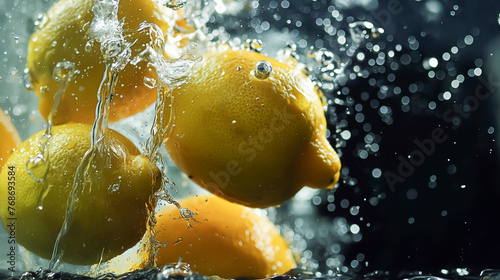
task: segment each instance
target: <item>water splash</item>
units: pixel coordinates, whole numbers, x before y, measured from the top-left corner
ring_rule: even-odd
[[[186,263],[184,263],[179,260],[177,264],[173,265],[166,265],[162,268],[161,273],[162,277],[166,279],[172,278],[181,277],[191,276],[193,273],[191,270],[190,265]]]
[[[104,138],[108,129],[109,111],[119,73],[126,65],[130,60],[131,52],[130,48],[131,44],[127,43],[123,36],[122,25],[117,18],[119,0],[96,0],[92,9],[95,15],[94,19],[91,24],[89,31],[93,39],[101,44],[101,50],[106,66],[100,86],[97,93],[97,102],[95,118],[91,134],[91,147],[84,155],[76,171],[74,179],[74,183],[67,201],[66,213],[64,221],[55,243],[52,258],[49,265],[49,270],[57,270],[64,255],[66,244],[70,244],[72,240],[67,240],[66,235],[69,231],[73,222],[73,218],[76,214],[80,195],[85,192],[91,192],[92,186],[92,182],[96,182],[96,177],[103,170],[97,170],[94,161],[98,155],[103,153],[108,144]],[[61,71],[60,75],[65,76]]]
[[[182,58],[176,59],[167,59],[163,54],[165,43],[163,33],[157,25],[148,23],[141,23],[139,31],[147,34],[151,41],[142,52],[131,61],[132,65],[142,60],[148,61],[156,70],[158,77],[158,81],[154,80],[154,83],[157,87],[157,99],[155,103],[155,113],[152,124],[149,137],[146,141],[146,149],[150,162],[155,164],[161,170],[165,170],[165,166],[160,150],[166,135],[173,122],[173,116],[167,104],[171,104],[172,100],[171,89],[186,83],[192,68],[196,62],[196,60]],[[164,244],[156,240],[157,234],[155,230],[156,220],[154,207],[148,207],[149,216],[146,236],[141,249],[141,254],[146,256],[141,265],[141,267],[149,268],[156,267],[156,255],[158,251]],[[186,214],[185,209],[169,195],[168,189],[176,185],[163,173],[161,185],[161,189],[154,195],[154,200],[158,201],[162,200],[177,207],[182,217],[190,223],[191,216]],[[152,85],[151,78],[144,81]]]

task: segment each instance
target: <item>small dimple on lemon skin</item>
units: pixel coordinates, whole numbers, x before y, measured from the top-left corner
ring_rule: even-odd
[[[168,243],[158,251],[157,262],[159,266],[177,262],[179,257],[185,262],[190,264],[194,272],[206,275],[215,275],[226,278],[250,277],[255,278],[261,278],[284,273],[297,266],[288,245],[272,223],[266,217],[258,215],[252,210],[214,196],[198,196],[184,199],[178,202],[184,207],[195,213],[194,219],[198,222],[190,221],[193,229],[189,229],[186,221],[179,216],[178,209],[170,205],[158,213],[156,229],[158,233],[158,241]]]
[[[85,192],[80,195],[73,213],[73,219],[68,232],[62,240],[59,247],[65,250],[62,261],[75,264],[94,264],[101,260],[105,261],[123,252],[137,243],[145,233],[148,214],[145,206],[149,199],[151,193],[159,188],[161,173],[156,167],[144,163],[149,161],[141,155],[136,147],[122,135],[110,129],[106,135],[104,148],[96,154],[88,172],[95,175],[89,178],[84,187]],[[37,184],[26,171],[25,165],[28,160],[40,152],[39,140],[43,132],[39,132],[21,144],[12,155],[7,163],[14,168],[16,184],[16,241],[30,251],[44,258],[51,259],[55,241],[65,217],[67,201],[74,182],[75,172],[84,155],[90,147],[90,133],[92,126],[84,124],[68,124],[55,127],[48,147],[49,159],[49,170],[44,181]],[[8,172],[4,169],[0,174],[0,205],[7,205]],[[3,224],[8,225],[9,211],[3,206],[0,210],[0,217]],[[111,147],[121,152],[110,157]]]
[[[323,188],[330,186],[332,179],[337,177],[340,167],[339,157],[331,157],[331,161],[323,161],[321,156],[309,156],[304,153],[315,150],[308,147],[318,138],[325,138],[326,126],[322,103],[312,83],[299,71],[277,61],[254,52],[241,50],[222,52],[214,52],[207,54],[202,62],[195,66],[189,82],[172,91],[172,96],[164,111],[172,113],[171,129],[166,138],[166,146],[170,155],[177,165],[197,183],[211,192],[228,200],[252,207],[266,207],[278,205],[290,198],[304,186]],[[269,61],[273,69],[271,75],[265,79],[259,79],[253,75],[255,63],[262,60]],[[309,180],[306,176],[318,167],[322,172],[321,177],[328,177],[327,183]],[[326,145],[323,150],[337,155],[327,141],[320,141],[321,145]],[[312,158],[307,166],[299,162]]]
[[[55,93],[59,90],[61,84],[52,78],[53,70],[58,62],[67,61],[75,63],[75,74],[65,91],[53,120],[53,124],[61,124],[71,122],[92,123],[94,119],[87,116],[93,116],[97,102],[97,92],[105,71],[105,64],[100,49],[100,43],[95,40],[92,44],[86,45],[91,38],[89,31],[94,14],[92,10],[95,0],[60,0],[47,12],[47,22],[33,34],[29,42],[27,57],[27,63],[31,81],[40,100],[38,106],[42,116],[47,119],[53,106]],[[154,69],[145,61],[141,61],[136,65],[128,64],[120,73],[110,111],[110,122],[116,121],[134,114],[144,109],[156,100],[156,88],[150,88],[144,84],[144,77],[156,79],[157,75]],[[148,22],[156,24],[166,34],[169,27],[172,12],[152,0],[123,0],[119,2],[118,17],[123,24],[124,36],[127,41],[134,42],[131,48],[133,57],[143,51],[150,38],[146,33],[137,31],[141,23]]]

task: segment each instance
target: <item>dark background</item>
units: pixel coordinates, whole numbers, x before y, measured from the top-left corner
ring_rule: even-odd
[[[334,196],[348,198],[352,205],[360,205],[360,214],[365,220],[359,224],[359,217],[350,215],[347,208],[337,207],[334,215],[342,215],[350,222],[362,225],[363,239],[357,243],[350,244],[345,251],[346,260],[354,259],[358,252],[363,252],[368,262],[360,271],[366,273],[376,270],[388,270],[394,272],[421,270],[426,273],[440,273],[442,269],[468,268],[471,273],[477,275],[484,268],[500,268],[500,189],[498,153],[495,137],[498,117],[497,90],[489,88],[477,77],[472,78],[466,75],[468,69],[475,68],[476,58],[483,58],[482,77],[492,85],[495,81],[486,65],[490,62],[489,45],[500,33],[498,18],[500,9],[498,1],[441,1],[443,13],[437,21],[427,21],[424,7],[427,1],[401,1],[402,13],[391,15],[391,21],[385,27],[387,34],[393,35],[394,40],[387,45],[400,45],[404,48],[394,57],[395,62],[405,54],[412,56],[411,64],[401,65],[397,70],[370,74],[387,86],[401,88],[401,95],[389,94],[384,99],[376,98],[381,106],[386,105],[392,108],[392,124],[384,123],[376,109],[363,111],[365,117],[372,125],[372,132],[379,136],[380,151],[364,159],[356,157],[359,144],[364,142],[363,124],[352,120],[352,116],[337,109],[338,119],[348,119],[347,127],[353,135],[342,149],[344,166],[349,167],[349,176],[358,180],[355,186],[341,184]],[[391,188],[385,177],[389,171],[399,176],[398,168],[401,163],[399,156],[407,157],[418,148],[413,141],[431,138],[434,128],[442,128],[447,138],[443,143],[436,143],[436,151],[425,157],[422,164],[416,165],[412,174]],[[442,117],[455,104],[459,105],[479,90],[483,93],[492,93],[489,98],[480,102],[477,110],[458,118],[461,126],[456,129]],[[348,82],[345,86],[350,88],[349,94],[355,101],[368,107],[370,100],[364,101],[356,94],[365,91],[376,97],[380,87],[370,86],[368,78]],[[458,55],[449,60],[452,66],[441,59],[443,53],[450,52],[451,47],[459,45],[474,28],[480,30],[472,45],[459,48]],[[443,69],[445,76],[442,80],[428,78],[428,72],[422,66],[422,62],[428,57],[436,57],[439,61],[438,69]],[[451,90],[452,99],[445,101],[439,100],[439,94],[451,89],[450,82],[461,72],[466,78],[457,90]],[[382,194],[382,198],[376,206],[371,205],[364,199]],[[403,112],[401,102],[403,95],[410,98],[409,110]],[[420,42],[417,50],[409,46],[409,36],[414,36]],[[373,168],[380,168],[383,175],[375,179],[371,174]],[[362,10],[354,9],[346,12],[362,18]],[[388,72],[395,72],[395,81],[387,81]],[[437,107],[430,111],[427,105],[431,101],[435,101]],[[493,134],[488,133],[492,126],[496,130]],[[430,181],[433,174],[437,177],[435,182]],[[411,88],[416,86],[417,90],[412,92]],[[417,198],[409,199],[415,193]],[[381,0],[379,6],[384,7]]]
[[[358,242],[348,242],[343,246],[344,266],[348,266],[362,253],[364,258],[353,272],[361,275],[379,270],[390,271],[392,275],[400,275],[404,271],[420,271],[440,276],[442,269],[453,270],[466,267],[471,275],[478,275],[482,269],[500,268],[500,170],[496,137],[498,130],[498,88],[500,77],[491,75],[499,58],[493,43],[500,35],[499,17],[500,1],[377,1],[371,1],[367,6],[355,5],[340,9],[341,1],[291,1],[283,8],[282,1],[260,1],[258,17],[269,22],[271,27],[283,32],[298,31],[291,41],[306,39],[309,46],[324,47],[346,59],[345,49],[338,42],[338,33],[333,36],[326,33],[324,27],[317,24],[315,18],[330,18],[332,26],[347,33],[349,22],[367,20],[386,30],[383,35],[360,47],[366,55],[365,61],[355,61],[346,69],[349,74],[355,64],[369,71],[369,76],[342,81],[334,91],[325,91],[328,97],[348,101],[346,106],[330,106],[328,117],[330,121],[331,142],[338,144],[344,169],[339,186],[335,193],[335,211],[328,211],[328,192],[320,193],[321,203],[316,207],[321,217],[344,217],[349,224],[358,224],[363,238]],[[441,128],[446,139],[443,143],[435,143],[435,150],[416,165],[409,176],[403,176],[398,170],[402,157],[406,158],[418,149],[415,140],[432,139],[432,130]],[[317,237],[318,247],[312,251],[321,271],[331,269],[324,260],[334,255],[328,248],[318,248],[333,241]],[[369,133],[380,148],[363,160],[358,152],[368,149],[366,137]],[[379,65],[370,65],[369,59],[396,49],[399,44],[401,48]],[[449,117],[454,104],[466,112],[456,116],[458,127],[454,129]],[[432,57],[440,61],[435,69],[424,69],[425,60]],[[359,205],[359,214],[352,215],[350,207],[341,207],[340,202],[346,198],[350,206]],[[333,20],[329,6],[337,7],[344,18],[339,21]],[[489,97],[476,104],[470,103],[476,91]],[[400,176],[400,181],[391,186],[385,178],[390,173]],[[240,35],[244,29],[252,30],[252,25],[239,25],[236,20],[234,32]],[[451,84],[461,73],[466,79],[454,89]],[[467,75],[470,69],[482,69],[481,77]],[[348,129],[352,136],[348,139],[342,139],[339,133]],[[475,41],[470,45],[463,43],[466,35],[472,35]],[[363,121],[357,121],[355,115],[361,111],[364,117]],[[382,174],[378,179],[371,173],[378,168]],[[387,115],[380,112],[383,105],[391,110]],[[373,51],[373,45],[383,46],[380,52]],[[443,99],[443,92],[451,93],[449,100]],[[435,71],[437,77],[429,78],[429,70]],[[448,62],[443,59],[443,53],[451,54]],[[404,97],[410,98],[409,105],[403,106]],[[304,57],[305,50],[298,47],[297,52]],[[462,108],[465,101],[475,108]],[[362,105],[362,111],[355,110],[357,103]],[[296,21],[302,22],[300,28],[294,28]],[[274,43],[281,44],[285,42],[267,42],[268,46]],[[364,1],[346,1],[352,4]],[[458,52],[451,51],[455,45]],[[387,90],[381,94],[384,85]]]

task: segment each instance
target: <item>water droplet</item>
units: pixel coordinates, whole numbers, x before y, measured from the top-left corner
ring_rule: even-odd
[[[295,66],[300,57],[297,53],[297,45],[292,43],[288,43],[286,47],[278,52],[278,59],[280,62],[285,63],[289,65]]]
[[[318,64],[326,67],[330,65],[332,69],[327,70],[331,70],[339,68],[341,64],[341,59],[330,51],[325,49],[320,49],[315,55],[315,59]]]
[[[44,27],[47,22],[48,22],[48,18],[46,14],[41,13],[39,14],[38,14],[34,22],[35,28],[38,30]]]
[[[362,43],[370,39],[379,37],[380,35],[384,33],[384,29],[382,28],[376,28],[373,24],[373,23],[366,21],[358,21],[349,24],[349,30],[352,38],[354,42],[358,43]]]
[[[407,190],[407,194],[406,195],[409,200],[415,200],[417,198],[418,194],[417,190],[413,188],[411,188]]]
[[[144,77],[144,85],[149,88],[152,89],[156,87],[157,85],[157,83],[156,79],[147,77]]]
[[[178,240],[173,243],[174,246],[178,244],[183,241],[183,238],[181,237],[179,237]]]
[[[34,181],[38,183],[43,182],[48,172],[48,165],[45,160],[42,154],[39,154],[34,157],[29,159],[26,164],[26,169],[28,173],[33,179]]]
[[[23,76],[23,81],[24,87],[28,90],[32,91],[34,90],[34,86],[31,81],[31,77],[30,77],[29,73],[28,73]]]
[[[47,94],[49,91],[49,87],[47,86],[41,86],[40,88],[39,86],[39,91],[41,95]]]
[[[87,52],[91,52],[92,49],[94,45],[94,40],[89,40],[85,45],[85,51]]]
[[[263,48],[263,44],[261,40],[259,39],[247,39],[243,44],[244,49],[257,52],[259,53],[261,52]]]
[[[174,278],[183,278],[187,276],[192,275],[192,272],[189,264],[183,263],[179,260],[178,264],[172,265],[174,264],[169,264],[165,265],[162,269],[162,274],[163,278],[167,279]]]
[[[75,68],[75,64],[71,62],[67,61],[62,61],[64,62],[58,62],[54,68],[53,71],[53,77],[56,81],[61,83],[66,82],[70,80],[74,73]]]
[[[186,208],[182,208],[180,209],[179,209],[181,217],[184,219],[194,218],[192,217],[194,217],[195,213],[194,213],[190,210]]]
[[[187,2],[187,0],[162,0],[158,2],[160,3],[159,4],[163,5],[174,10],[177,10],[183,7]]]
[[[269,77],[271,75],[272,71],[272,66],[270,62],[262,60],[257,62],[254,69],[254,76],[260,79],[265,79]]]
[[[435,68],[438,66],[438,60],[435,58],[431,58],[430,57],[429,62],[430,67]]]

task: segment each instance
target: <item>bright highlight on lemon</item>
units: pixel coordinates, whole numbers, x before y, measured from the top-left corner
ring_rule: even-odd
[[[128,139],[113,130],[109,130],[102,141],[106,142],[100,148],[91,161],[90,167],[86,172],[90,174],[78,198],[70,227],[60,246],[64,251],[62,261],[77,264],[92,264],[110,259],[120,254],[140,241],[146,230],[146,224],[148,217],[146,206],[152,192],[159,188],[161,175],[159,170],[148,161]],[[5,206],[0,208],[0,218],[4,226],[8,227],[11,217],[16,218],[16,241],[30,251],[44,258],[51,259],[55,242],[65,217],[68,198],[72,189],[76,170],[80,162],[91,145],[90,133],[92,126],[84,124],[67,124],[54,127],[50,143],[47,147],[49,158],[49,168],[46,178],[40,183],[35,182],[28,173],[25,167],[28,160],[40,153],[40,138],[44,132],[35,134],[20,145],[10,157],[0,175],[0,205]],[[14,193],[10,193],[11,181],[9,177],[15,178]],[[15,211],[9,211],[8,204],[15,199]]]
[[[171,112],[170,129],[166,136],[166,147],[173,160],[192,180],[211,192],[230,201],[253,207],[265,207],[277,205],[289,199],[303,187],[322,188],[333,187],[339,178],[340,160],[326,138],[326,121],[321,100],[311,81],[299,70],[255,52],[244,50],[229,50],[222,52],[210,52],[194,68],[189,82],[172,91],[170,102],[165,107],[165,112]]]
[[[190,221],[193,229],[189,228],[187,222],[180,217],[179,210],[173,206],[168,206],[157,214],[157,224],[158,240],[167,244],[158,251],[157,261],[159,266],[172,263],[176,263],[179,259],[190,264],[193,271],[206,275],[215,275],[226,278],[250,277],[259,278],[285,273],[296,266],[289,247],[272,222],[265,217],[257,214],[253,210],[214,196],[196,196],[179,201],[181,205],[195,213],[194,218],[198,223]]]
[[[39,109],[43,117],[47,119],[54,102],[54,96],[62,84],[53,78],[54,70],[57,64],[64,61],[73,63],[75,67],[73,76],[62,96],[60,103],[53,117],[53,124],[61,124],[70,122],[91,123],[94,119],[87,116],[94,116],[97,99],[97,92],[105,70],[105,64],[100,48],[100,43],[93,39],[89,31],[94,15],[93,8],[95,0],[60,0],[47,12],[47,19],[32,36],[29,43],[27,58],[27,64],[34,89],[39,98]],[[144,109],[156,100],[156,90],[155,86],[148,85],[146,81],[157,79],[156,70],[148,65],[148,61],[141,61],[135,65],[130,63],[120,72],[110,113],[110,121],[116,121],[134,114]],[[139,31],[140,25],[146,22],[157,25],[166,35],[172,11],[162,6],[157,4],[155,0],[119,0],[118,20],[123,23],[123,27],[125,40],[131,44],[132,57],[135,57],[145,50],[152,39],[148,33]]]

